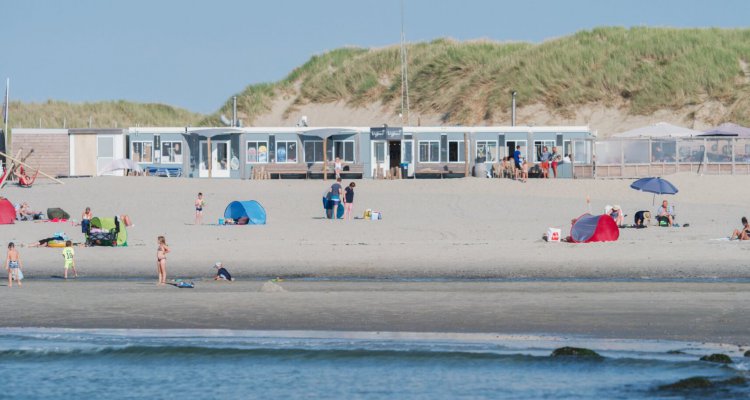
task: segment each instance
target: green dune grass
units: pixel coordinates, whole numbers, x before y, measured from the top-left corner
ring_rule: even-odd
[[[631,114],[648,115],[660,109],[676,110],[709,101],[717,101],[727,107],[720,119],[750,126],[750,29],[715,29],[627,28],[608,27],[590,30],[537,44],[482,41],[458,42],[446,39],[408,45],[410,100],[412,113],[439,114],[445,124],[476,124],[492,120],[495,115],[507,115],[511,90],[516,90],[518,106],[543,103],[563,115],[584,104],[599,104],[623,107]],[[378,49],[342,48],[314,56],[279,82],[250,85],[237,94],[239,114],[246,124],[270,110],[276,98],[292,96],[287,115],[303,104],[342,102],[354,107],[383,102],[398,113],[401,100],[401,75],[399,46]],[[69,127],[88,125],[89,115],[93,118],[95,126],[172,125],[219,125],[219,115],[231,115],[232,103],[231,97],[214,114],[206,116],[163,105],[116,102],[73,104],[58,102],[19,105],[13,125],[37,126],[40,117],[46,127],[61,126],[64,117]]]

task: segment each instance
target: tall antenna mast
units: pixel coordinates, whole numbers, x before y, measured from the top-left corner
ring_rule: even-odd
[[[407,127],[409,124],[410,111],[408,81],[408,60],[407,51],[405,43],[404,24],[404,1],[401,0],[401,48],[400,54],[401,58],[402,98],[401,111],[403,120],[405,118]]]

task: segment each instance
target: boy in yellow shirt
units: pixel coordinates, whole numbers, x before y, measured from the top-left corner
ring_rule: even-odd
[[[63,249],[62,254],[65,262],[64,267],[64,279],[67,279],[68,269],[72,268],[75,278],[77,278],[77,272],[75,266],[75,262],[74,257],[75,253],[70,240],[66,241],[66,247]]]

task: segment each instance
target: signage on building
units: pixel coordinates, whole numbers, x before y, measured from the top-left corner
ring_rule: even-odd
[[[370,127],[371,140],[403,140],[403,128],[399,127]]]

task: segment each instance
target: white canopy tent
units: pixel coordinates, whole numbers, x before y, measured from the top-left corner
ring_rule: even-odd
[[[703,132],[682,127],[663,122],[660,122],[655,124],[638,128],[615,134],[611,137],[616,138],[665,138],[670,137],[674,138],[681,137],[693,137],[703,134]]]

